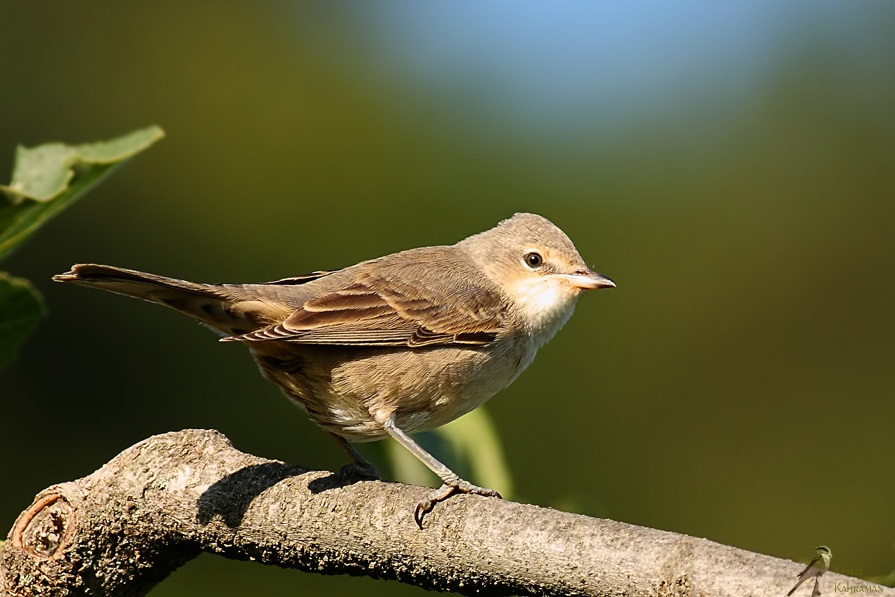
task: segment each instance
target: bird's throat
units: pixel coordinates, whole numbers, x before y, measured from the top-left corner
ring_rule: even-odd
[[[538,345],[542,345],[555,335],[572,315],[579,292],[560,280],[548,277],[526,278],[514,284],[510,290],[510,294],[520,315],[527,323]]]

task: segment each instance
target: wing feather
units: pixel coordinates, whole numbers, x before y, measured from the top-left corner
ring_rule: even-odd
[[[326,292],[305,302],[280,323],[246,334],[224,339],[245,342],[268,341],[282,341],[306,344],[360,346],[409,346],[413,347],[457,345],[471,346],[489,344],[505,328],[506,302],[500,294],[468,276],[452,275],[448,284],[443,279],[426,287],[420,283],[419,272],[384,271],[380,268],[361,270],[354,280],[339,289]]]

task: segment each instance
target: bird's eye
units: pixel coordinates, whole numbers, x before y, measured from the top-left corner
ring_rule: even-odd
[[[535,252],[529,252],[524,255],[523,259],[525,264],[529,267],[534,269],[540,267],[543,263],[543,258],[539,253]]]

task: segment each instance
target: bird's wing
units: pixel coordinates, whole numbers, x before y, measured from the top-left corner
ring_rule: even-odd
[[[810,562],[802,572],[797,575],[800,578],[805,576],[819,561],[821,556],[817,554]]]
[[[295,285],[304,284],[308,282],[334,273],[333,271],[325,270],[318,270],[308,274],[278,279],[267,283],[269,285]]]
[[[795,586],[787,593],[788,597],[792,595],[799,586],[806,580],[817,574],[809,574],[815,566],[820,560],[820,555],[816,555],[810,562],[803,571],[798,574],[797,577],[799,579]]]
[[[305,302],[280,323],[242,335],[223,339],[243,342],[276,341],[321,345],[385,346],[484,345],[494,340],[505,324],[506,301],[495,291],[462,276],[451,276],[449,281],[438,280],[427,284],[424,277],[408,275],[414,272],[381,271],[374,268],[365,268],[352,281],[335,290],[330,290]]]

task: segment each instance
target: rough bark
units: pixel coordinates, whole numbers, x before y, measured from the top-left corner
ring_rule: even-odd
[[[431,489],[394,483],[364,481],[345,485],[332,473],[308,470],[242,453],[217,431],[187,430],[151,437],[126,450],[90,476],[44,489],[18,518],[0,552],[0,595],[143,595],[183,563],[204,551],[229,557],[323,573],[363,575],[409,583],[429,589],[491,595],[784,595],[804,565],[744,551],[697,538],[496,499],[462,495],[452,497],[429,514],[421,531],[412,520],[411,510]],[[821,581],[832,588],[834,582],[876,587],[866,582],[829,573]]]

